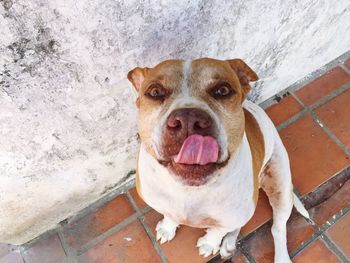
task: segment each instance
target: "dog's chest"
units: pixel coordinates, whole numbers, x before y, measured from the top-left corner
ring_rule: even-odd
[[[139,161],[140,185],[140,191],[145,201],[153,208],[164,215],[168,216],[178,223],[202,228],[215,227],[223,227],[233,229],[239,228],[247,222],[254,212],[255,206],[253,200],[253,180],[251,158],[248,143],[242,143],[242,149],[234,161],[214,175],[213,180],[202,186],[194,187],[184,185],[173,177],[166,168],[160,165],[149,155],[141,148]]]

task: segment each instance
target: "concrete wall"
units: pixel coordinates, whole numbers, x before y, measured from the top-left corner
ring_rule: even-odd
[[[256,86],[250,98],[260,101],[272,95],[350,49],[350,13],[348,0],[329,1],[291,0],[183,1],[53,0],[0,0],[0,242],[23,243],[52,227],[118,186],[135,167],[135,158],[138,146],[135,125],[134,95],[126,79],[126,72],[136,66],[151,66],[166,58],[179,58],[188,59],[206,56],[221,58],[243,57],[259,74],[261,79]]]

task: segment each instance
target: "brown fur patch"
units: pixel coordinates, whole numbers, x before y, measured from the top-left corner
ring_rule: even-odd
[[[202,220],[200,224],[200,225],[204,225],[210,227],[218,227],[220,226],[219,222],[216,219],[208,217],[203,219]]]
[[[265,167],[263,172],[263,176],[261,179],[261,186],[262,188],[266,193],[269,199],[270,204],[275,207],[277,207],[281,205],[281,190],[280,192],[281,186],[278,181],[278,177],[277,179],[274,172],[271,168],[270,161]]]
[[[253,199],[256,205],[258,197],[259,181],[259,176],[262,169],[265,152],[265,147],[263,135],[257,122],[251,113],[244,108],[245,120],[245,130],[250,147],[252,155],[253,162],[254,184],[254,190]]]
[[[137,162],[136,177],[135,179],[136,183],[136,189],[139,196],[143,199],[143,197],[141,193],[141,187],[139,175],[138,168],[138,159],[137,157]]]
[[[197,217],[195,221],[193,221],[190,219],[188,219],[180,220],[179,224],[197,228],[208,228],[217,227],[221,227],[221,224],[216,219],[209,217],[204,217],[198,220],[198,218]]]
[[[152,146],[152,138],[151,138],[153,129],[159,121],[160,116],[162,116],[170,106],[172,102],[180,91],[180,89],[183,79],[183,69],[181,60],[168,60],[159,64],[153,68],[137,68],[129,72],[128,77],[135,87],[136,82],[133,79],[144,79],[136,90],[138,91],[137,106],[139,108],[137,121],[140,138],[146,149],[155,159],[156,155]],[[161,84],[166,89],[169,96],[164,103],[161,101],[153,100],[146,96],[145,94],[150,85],[155,83]],[[142,78],[132,75],[136,73],[142,74]]]
[[[141,187],[139,175],[138,170],[136,173],[136,189],[139,196],[143,199],[143,197],[141,193]]]

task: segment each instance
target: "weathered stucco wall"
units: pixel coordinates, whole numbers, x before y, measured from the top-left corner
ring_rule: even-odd
[[[135,125],[134,95],[126,79],[126,73],[136,65],[151,66],[166,58],[179,58],[188,59],[206,56],[222,58],[243,57],[260,75],[261,81],[257,83],[251,98],[257,100],[263,100],[348,50],[350,41],[350,13],[348,0],[328,1],[239,0],[235,1],[181,1],[55,0],[0,0],[0,242],[21,243],[29,240],[85,207],[120,183],[135,166],[135,158],[138,146]]]

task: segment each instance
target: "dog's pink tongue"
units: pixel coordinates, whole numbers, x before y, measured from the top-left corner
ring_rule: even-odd
[[[207,136],[203,136],[195,134],[188,137],[184,142],[182,146],[180,151],[174,160],[176,163],[187,164],[194,164],[205,165],[205,164],[217,162],[219,149],[217,141],[213,137]]]

